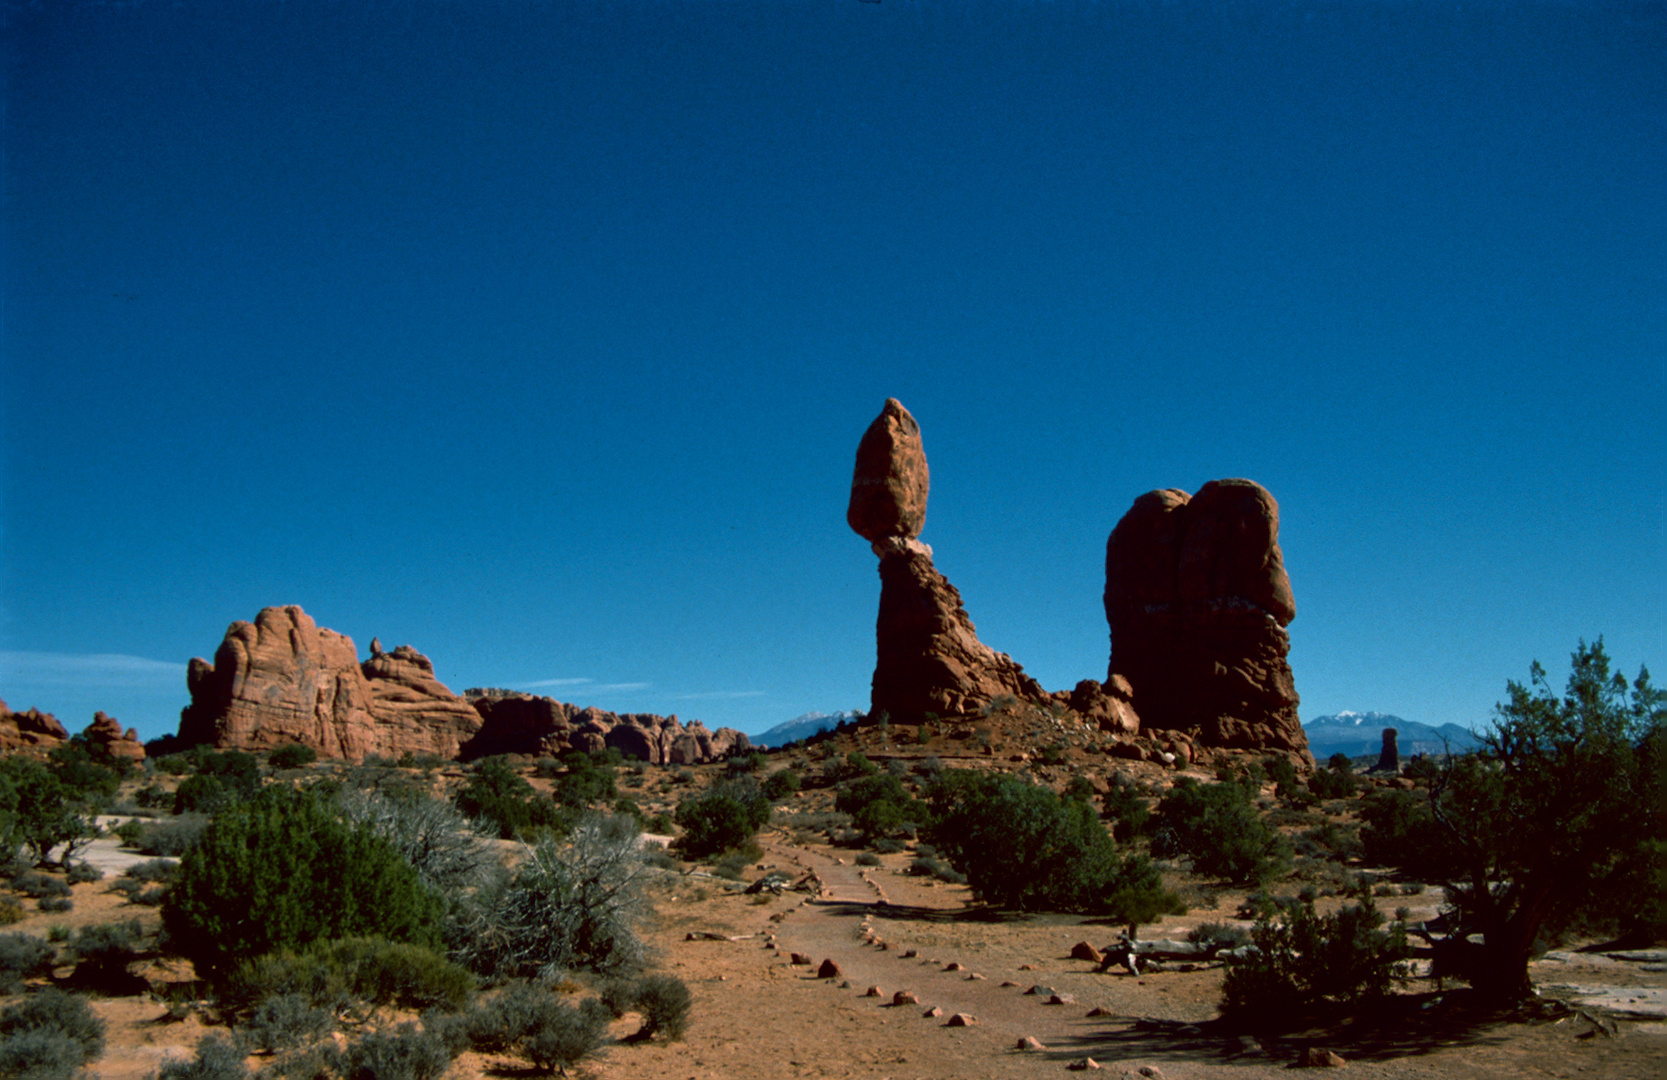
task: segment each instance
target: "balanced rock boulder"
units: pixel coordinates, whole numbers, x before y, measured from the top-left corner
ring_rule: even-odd
[[[13,712],[0,700],[0,752],[29,751],[43,754],[67,741],[70,735],[54,715],[32,708],[22,712]]]
[[[917,538],[923,529],[929,488],[929,473],[917,421],[896,399],[888,399],[880,414],[865,432],[859,444],[847,520],[851,528],[873,544],[890,538]]]
[[[459,747],[480,728],[478,713],[435,679],[431,663],[408,646],[374,656],[361,667],[352,638],[319,626],[297,606],[263,608],[254,621],[232,623],[212,663],[194,657],[187,672],[192,702],[182,713],[179,736],[185,743],[246,750],[269,749],[292,742],[310,746],[323,756],[359,761],[370,754],[397,757],[407,753],[456,758]]]
[[[846,521],[867,540],[880,559],[881,595],[877,627],[877,661],[872,683],[871,714],[884,713],[898,722],[919,722],[928,712],[944,715],[976,711],[1003,694],[1038,703],[1053,700],[1012,658],[981,644],[957,590],[934,568],[931,549],[916,539],[924,523],[929,476],[917,422],[897,400],[890,398],[859,444]]]
[[[1285,628],[1295,616],[1295,603],[1278,542],[1278,507],[1270,492],[1248,479],[1207,482],[1195,497],[1177,489],[1154,491],[1138,497],[1107,539],[1105,607],[1112,635],[1108,681],[1127,680],[1142,728],[1194,732],[1200,745],[1278,751],[1312,762],[1297,714],[1298,698],[1288,660],[1289,640]]]

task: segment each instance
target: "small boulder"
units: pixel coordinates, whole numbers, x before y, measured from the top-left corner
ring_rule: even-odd
[[[949,1027],[962,1027],[973,1026],[977,1024],[976,1018],[969,1014],[963,1013],[955,1013],[950,1016],[944,1026]]]
[[[935,1018],[943,1015],[943,1010],[939,1007],[933,1006],[923,1012],[923,1017],[928,1018]]]
[[[1075,1060],[1068,1064],[1067,1069],[1074,1071],[1100,1070],[1103,1067],[1094,1059],[1090,1057]]]
[[[1086,961],[1097,964],[1102,962],[1104,958],[1102,952],[1083,940],[1073,946],[1070,955],[1072,959]]]
[[[796,952],[792,952],[790,958],[789,964],[797,966],[801,965],[808,966],[812,964],[813,960],[809,955]]]
[[[1346,1065],[1346,1060],[1340,1055],[1332,1051],[1316,1047],[1308,1047],[1296,1063],[1296,1067],[1303,1068],[1341,1067]]]
[[[838,978],[843,977],[843,972],[840,966],[831,958],[827,958],[822,962],[817,971],[817,977],[825,979]]]
[[[1049,996],[1045,1004],[1052,1006],[1059,1006],[1076,1003],[1073,995],[1066,993],[1055,993]]]
[[[892,1006],[912,1005],[916,1005],[920,1003],[918,995],[913,992],[900,990],[894,993],[892,1000]]]
[[[1014,1049],[1021,1051],[1037,1051],[1044,1050],[1047,1048],[1041,1042],[1032,1036],[1025,1036],[1016,1042]]]

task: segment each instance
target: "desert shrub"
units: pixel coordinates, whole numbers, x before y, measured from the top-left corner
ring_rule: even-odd
[[[9,860],[21,846],[29,851],[31,863],[46,864],[52,850],[62,846],[61,860],[67,862],[71,856],[98,835],[98,829],[87,809],[85,796],[64,783],[53,771],[34,759],[14,755],[0,758],[0,826],[0,853]]]
[[[1210,922],[1198,925],[1188,932],[1186,941],[1204,944],[1217,949],[1235,949],[1251,943],[1251,933],[1246,929],[1237,925]]]
[[[875,773],[851,781],[844,785],[835,798],[835,809],[851,815],[852,824],[869,839],[911,830],[925,821],[928,814],[927,807],[907,793],[897,776],[888,773]]]
[[[171,808],[173,801],[173,794],[155,783],[150,783],[140,788],[135,792],[134,801],[141,807],[152,810],[164,808]]]
[[[188,1061],[172,1061],[165,1064],[154,1074],[155,1080],[246,1080],[250,1075],[246,1065],[244,1050],[237,1042],[220,1032],[211,1032],[198,1041],[193,1058]]]
[[[1112,823],[1113,836],[1120,841],[1127,842],[1145,831],[1152,815],[1145,792],[1139,784],[1126,774],[1118,773],[1111,777],[1107,791],[1102,798],[1103,813]]]
[[[27,914],[20,903],[14,897],[4,896],[0,898],[0,925],[11,925],[27,917]]]
[[[193,775],[183,780],[175,790],[173,808],[175,814],[193,813],[211,815],[236,804],[241,796],[220,777],[211,775]]]
[[[769,774],[761,784],[761,790],[765,797],[772,802],[779,802],[789,798],[801,788],[802,782],[800,775],[794,769],[786,768]]]
[[[74,901],[68,897],[48,897],[37,901],[37,907],[41,912],[50,913],[64,913],[74,909]]]
[[[567,1068],[575,1064],[596,1049],[605,1034],[608,1015],[606,1008],[592,998],[574,1007],[555,1000],[554,1007],[541,1014],[537,1023],[523,1035],[516,1049],[517,1054],[534,1066],[547,1072],[559,1070],[565,1074]]]
[[[500,978],[547,976],[576,967],[607,973],[632,969],[642,962],[643,947],[633,928],[642,908],[641,880],[645,872],[636,822],[627,817],[592,814],[582,818],[565,845],[547,836],[532,845],[511,879],[478,889],[461,908],[451,944],[453,955],[479,974]]]
[[[436,946],[443,905],[393,847],[369,828],[344,823],[322,799],[310,793],[275,787],[215,818],[196,847],[186,855],[163,903],[163,925],[172,947],[193,961],[200,975],[215,980],[240,961],[286,948],[299,949],[318,939],[365,936]]]
[[[771,805],[751,776],[718,782],[699,797],[683,801],[677,808],[675,821],[684,831],[672,844],[686,856],[696,858],[713,855],[748,844],[761,827],[769,821]]]
[[[867,756],[859,751],[851,751],[842,758],[831,758],[823,764],[821,771],[822,783],[830,785],[858,779],[878,773],[880,769]]]
[[[711,864],[712,875],[729,880],[740,881],[744,879],[746,871],[756,856],[757,848],[750,850],[734,850],[714,859]]]
[[[415,871],[424,883],[442,896],[455,896],[479,888],[502,872],[499,854],[477,825],[452,804],[420,793],[396,797],[356,788],[345,788],[337,794],[336,806],[347,821],[370,830],[388,842]]]
[[[1331,757],[1325,770],[1317,770],[1309,779],[1308,786],[1311,792],[1320,799],[1335,799],[1351,797],[1358,789],[1358,780],[1354,773],[1351,759],[1339,752]]]
[[[302,744],[291,743],[274,749],[268,756],[268,763],[273,769],[287,770],[300,768],[317,762],[317,752],[313,747]]]
[[[55,1078],[69,1076],[71,1071],[99,1057],[103,1053],[105,1025],[92,1011],[83,998],[51,987],[37,992],[0,1012],[0,1076]]]
[[[136,820],[129,820],[114,828],[113,832],[125,847],[136,848],[140,841],[144,831],[145,826],[143,822]]]
[[[768,759],[765,754],[755,751],[748,753],[743,753],[732,756],[725,761],[724,770],[726,777],[731,778],[758,773],[767,765]]]
[[[1359,906],[1347,906],[1330,915],[1317,915],[1312,901],[1280,902],[1273,913],[1264,913],[1250,933],[1257,950],[1229,963],[1223,987],[1223,1010],[1266,1018],[1293,1018],[1323,1002],[1349,1003],[1387,993],[1393,981],[1407,976],[1406,958],[1409,951],[1403,927],[1398,923],[1383,931],[1384,920],[1368,896]]]
[[[472,1046],[480,1052],[513,1054],[542,1069],[550,1070],[575,1064],[594,1049],[601,1041],[610,1012],[608,1005],[594,998],[577,1007],[565,1004],[545,987],[519,982],[467,1014],[465,1025]]]
[[[1050,789],[1001,774],[946,771],[931,792],[935,818],[929,837],[934,846],[944,852],[986,902],[1028,910],[1046,909],[1105,913],[1136,924],[1182,909],[1178,896],[1165,890],[1154,866],[1144,858],[1121,859],[1091,806],[1079,800],[1061,801]]]
[[[439,1080],[450,1068],[453,1057],[445,1042],[435,1033],[422,1030],[412,1023],[403,1023],[391,1031],[371,1032],[354,1039],[339,1054],[333,1055],[332,1071],[343,1080]]]
[[[332,1010],[315,1005],[304,995],[295,992],[271,995],[260,1001],[247,1021],[238,1026],[238,1036],[260,1052],[277,1053],[311,1045],[335,1031],[336,1019]]]
[[[654,844],[643,853],[643,862],[647,866],[663,870],[681,871],[682,866],[681,862],[667,853],[664,847]]]
[[[158,883],[163,884],[170,883],[178,877],[180,870],[180,863],[167,859],[152,859],[145,862],[132,865],[125,870],[122,877],[138,882],[154,884]]]
[[[855,864],[861,866],[878,866],[882,865],[882,861],[878,855],[869,851],[858,852],[855,858]]]
[[[76,962],[75,979],[82,985],[118,992],[128,989],[132,980],[128,973],[128,966],[140,955],[143,936],[141,924],[135,920],[92,924],[78,929],[70,939],[69,952]]]
[[[1360,836],[1364,856],[1371,865],[1397,867],[1415,875],[1441,881],[1462,872],[1463,850],[1456,836],[1436,821],[1427,792],[1389,789],[1373,792],[1362,801],[1359,811],[1362,826]]]
[[[1363,848],[1358,832],[1352,828],[1343,826],[1327,820],[1320,825],[1305,831],[1299,837],[1296,844],[1297,853],[1308,857],[1328,858],[1345,861],[1362,856]]]
[[[56,950],[38,938],[25,933],[13,932],[0,935],[0,993],[11,994],[19,992],[25,980],[50,975],[56,959]]]
[[[115,795],[122,777],[132,766],[123,759],[114,759],[107,755],[96,761],[92,746],[76,735],[69,742],[53,748],[48,754],[48,767],[57,778],[76,798],[92,804],[102,805]]]
[[[1158,803],[1160,823],[1153,840],[1152,853],[1161,858],[1188,856],[1199,874],[1224,878],[1237,883],[1262,883],[1284,872],[1290,859],[1290,845],[1261,819],[1251,802],[1251,788],[1234,782],[1200,784],[1184,777]]]
[[[605,803],[618,797],[616,770],[611,765],[598,765],[588,753],[571,752],[563,756],[563,769],[556,778],[553,796],[556,802],[573,810],[582,811],[598,803]]]
[[[263,1001],[282,996],[296,996],[312,1006],[334,1009],[347,1000],[414,1009],[437,1008],[456,1010],[466,1005],[475,990],[475,979],[468,971],[424,946],[361,937],[316,941],[300,952],[282,950],[240,963],[223,982],[221,1001],[231,1011],[247,1016]]]
[[[635,981],[633,1004],[642,1017],[642,1027],[631,1037],[635,1040],[648,1040],[661,1033],[673,1041],[681,1039],[687,1028],[688,1018],[692,1003],[692,995],[684,982],[675,976],[667,974],[652,974]]]
[[[183,815],[172,820],[145,824],[135,847],[142,853],[162,858],[181,858],[200,841],[209,823],[209,817],[193,813]]]
[[[901,840],[890,837],[881,837],[872,841],[870,846],[873,851],[879,854],[895,854],[906,850],[906,844]]]
[[[12,879],[11,888],[33,899],[38,899],[70,896],[72,890],[68,883],[62,879],[35,871],[31,871]]]
[[[71,885],[95,882],[104,879],[104,871],[85,862],[80,862],[67,867],[65,873],[65,880]]]
[[[506,756],[485,758],[476,763],[470,775],[455,796],[456,807],[467,817],[491,826],[501,839],[512,839],[535,830],[560,829],[567,823],[555,801],[538,795],[529,783],[516,773]]]
[[[1288,758],[1280,755],[1266,757],[1263,763],[1267,776],[1276,784],[1275,793],[1277,797],[1300,806],[1309,806],[1319,801],[1320,796],[1300,778],[1292,761]]]
[[[154,760],[156,769],[170,775],[179,776],[184,776],[192,771],[192,757],[186,753],[177,753],[159,757],[150,754],[149,760]]]

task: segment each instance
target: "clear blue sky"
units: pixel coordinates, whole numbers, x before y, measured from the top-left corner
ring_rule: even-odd
[[[1011,653],[1050,689],[1106,672],[1105,537],[1138,493],[1245,475],[1275,493],[1298,609],[1291,656],[1305,719],[1349,708],[1476,725],[1537,657],[1560,683],[1576,639],[1601,635],[1625,671],[1664,661],[1664,372],[1667,368],[1667,8],[1660,4],[640,0],[141,3],[4,3],[3,263],[0,290],[0,697],[82,727],[102,708],[150,738],[176,729],[188,657],[213,654],[229,622],[290,602],[359,643],[414,644],[450,687],[515,686],[613,710],[665,712],[755,731],[806,712],[867,706],[879,588],[874,556],[843,520],[856,443],[889,395],[920,420],[934,480],[924,537],[990,646]]]

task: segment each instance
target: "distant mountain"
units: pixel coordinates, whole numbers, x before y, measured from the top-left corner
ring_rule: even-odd
[[[1320,762],[1339,752],[1352,757],[1375,755],[1381,750],[1383,729],[1389,727],[1397,729],[1397,746],[1403,759],[1417,753],[1438,754],[1446,752],[1463,753],[1476,748],[1477,738],[1469,729],[1450,723],[1435,727],[1411,721],[1387,713],[1347,711],[1317,718],[1304,725],[1311,752]]]
[[[857,711],[842,711],[833,713],[812,712],[775,726],[757,735],[749,736],[752,744],[765,747],[779,747],[798,740],[809,738],[823,731],[832,729],[840,723],[860,719],[864,714]]]

